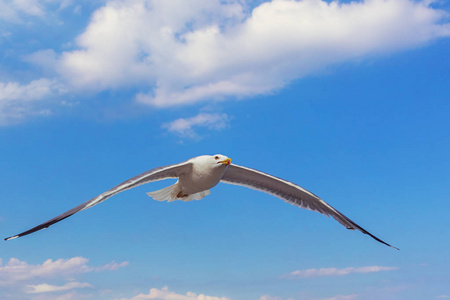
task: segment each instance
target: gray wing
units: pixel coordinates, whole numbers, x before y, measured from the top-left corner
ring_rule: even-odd
[[[396,249],[399,249],[379,239],[352,221],[337,210],[314,194],[291,182],[285,180],[262,172],[257,170],[233,164],[230,164],[227,169],[221,180],[225,183],[243,186],[268,193],[296,206],[318,212],[327,216],[331,216],[341,224],[347,228],[352,230],[356,229],[370,236],[379,242]]]
[[[128,180],[91,199],[78,206],[73,208],[62,214],[54,218],[31,229],[16,235],[4,239],[8,240],[24,236],[48,227],[80,211],[94,206],[123,191],[151,182],[171,178],[178,178],[182,174],[188,172],[192,169],[192,164],[188,161],[183,162],[183,163],[156,168],[143,173]]]

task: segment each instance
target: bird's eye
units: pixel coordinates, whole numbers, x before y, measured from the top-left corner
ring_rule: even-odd
[[[215,156],[215,160],[218,160],[220,158],[217,156]]]

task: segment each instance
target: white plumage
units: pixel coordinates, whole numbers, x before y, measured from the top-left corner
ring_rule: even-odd
[[[78,206],[48,221],[22,233],[5,239],[7,240],[23,236],[48,227],[82,210],[86,209],[104,201],[110,197],[118,193],[146,183],[171,178],[179,178],[176,183],[163,189],[147,193],[157,201],[170,201],[180,200],[184,201],[199,200],[210,194],[209,190],[220,182],[248,187],[271,194],[293,205],[311,210],[332,217],[348,229],[356,229],[370,236],[376,240],[386,245],[397,249],[376,237],[355,223],[314,194],[293,183],[257,170],[233,164],[229,158],[223,155],[218,154],[212,156],[206,155],[193,158],[179,164],[166,166],[153,169],[130,179]]]

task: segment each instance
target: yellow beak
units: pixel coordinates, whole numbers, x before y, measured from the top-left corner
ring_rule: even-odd
[[[222,161],[219,162],[222,163],[224,165],[230,165],[232,160],[229,158],[226,159]]]

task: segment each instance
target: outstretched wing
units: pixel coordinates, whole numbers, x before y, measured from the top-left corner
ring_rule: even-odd
[[[121,192],[149,182],[172,178],[178,178],[181,174],[192,171],[192,164],[189,160],[182,163],[178,164],[161,167],[156,168],[141,174],[130,179],[93,198],[76,207],[75,207],[60,215],[50,220],[20,234],[5,238],[5,240],[9,240],[30,234],[37,231],[48,227],[80,211],[96,205]]]
[[[233,164],[230,164],[227,169],[221,180],[225,183],[243,186],[268,193],[296,206],[318,212],[327,216],[331,216],[341,224],[347,228],[352,230],[356,229],[370,236],[379,242],[396,249],[398,249],[383,241],[373,235],[352,221],[337,210],[314,194],[291,182],[285,180],[262,172],[257,170]]]

